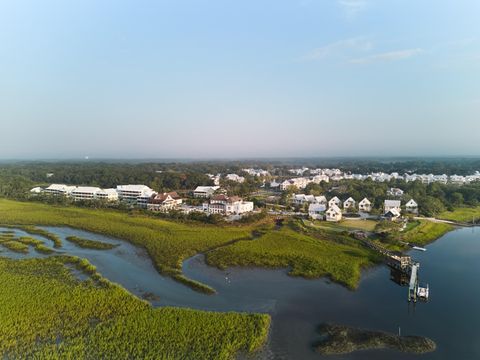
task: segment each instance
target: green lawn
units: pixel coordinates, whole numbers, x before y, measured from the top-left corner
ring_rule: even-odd
[[[398,236],[399,240],[419,245],[424,245],[429,243],[437,239],[446,233],[454,229],[452,225],[441,223],[435,223],[430,221],[424,220],[420,220],[417,226],[412,227],[408,231],[408,226],[405,232],[400,232]]]
[[[273,230],[252,241],[242,241],[216,250],[207,254],[207,263],[221,268],[233,266],[257,266],[277,268],[290,268],[289,275],[311,278],[326,276],[351,288],[355,288],[360,278],[361,268],[372,264],[376,259],[374,254],[362,247],[352,245],[336,243],[326,237],[322,239],[297,232],[286,226],[278,230]]]
[[[440,219],[451,220],[451,221],[464,222],[470,223],[473,221],[478,222],[480,218],[480,206],[475,208],[458,208],[453,211],[446,211],[436,216]]]
[[[372,220],[358,220],[344,219],[340,222],[314,221],[313,226],[318,228],[322,228],[326,230],[337,231],[343,231],[360,230],[370,232],[374,231],[376,226],[379,222]],[[304,222],[308,225],[309,221]]]
[[[233,359],[239,351],[252,352],[261,346],[267,338],[270,321],[269,315],[230,313],[216,313],[174,308],[153,309],[148,303],[132,295],[124,289],[101,277],[86,260],[64,256],[55,256],[43,259],[14,260],[0,257],[0,282],[2,286],[0,299],[0,357],[11,359],[21,358],[44,359]],[[80,281],[75,278],[66,264],[79,268],[91,276],[87,281]]]

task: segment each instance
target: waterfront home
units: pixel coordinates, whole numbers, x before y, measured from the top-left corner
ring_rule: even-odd
[[[326,205],[324,204],[317,203],[313,203],[309,205],[308,212],[310,218],[315,219],[323,219],[325,211],[326,211]]]
[[[406,203],[405,208],[406,212],[414,214],[418,214],[418,204],[412,199]]]
[[[220,194],[211,197],[209,202],[203,203],[203,210],[209,214],[215,214],[228,215],[233,214],[237,215],[242,214],[253,211],[254,207],[253,202],[249,202],[245,201],[238,196],[234,196],[230,197],[226,195]]]
[[[212,196],[220,187],[218,186],[197,186],[193,193],[195,198],[208,198]]]
[[[165,192],[167,193],[158,194],[151,197],[147,205],[147,209],[153,211],[166,211],[177,208],[182,204],[182,200],[180,196],[175,192]]]
[[[400,213],[396,208],[392,208],[386,212],[385,213],[383,217],[386,219],[391,220],[391,221],[395,220],[399,218],[401,214]]]
[[[348,198],[348,199],[343,202],[343,206],[344,210],[347,210],[354,209],[356,205],[356,201],[351,197]]]
[[[364,212],[368,213],[371,211],[372,205],[371,207],[371,203],[366,197],[359,202],[359,210],[360,212]]]
[[[341,202],[339,198],[335,196],[336,197],[331,198],[328,203],[329,207],[332,207],[334,205],[338,207],[339,205],[340,207]]]
[[[326,210],[325,215],[326,221],[337,222],[341,220],[342,218],[342,213],[340,209],[337,205],[333,204]]]
[[[384,212],[385,214],[389,212],[391,210],[396,210],[400,215],[401,211],[401,201],[399,200],[385,200],[384,205]]]

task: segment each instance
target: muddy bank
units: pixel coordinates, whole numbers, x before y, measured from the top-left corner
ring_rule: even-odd
[[[434,341],[428,338],[417,336],[401,336],[381,331],[374,331],[330,324],[321,324],[318,329],[321,339],[314,346],[316,351],[324,355],[331,355],[348,354],[356,351],[365,350],[390,349],[406,353],[421,354],[435,351],[436,345]]]

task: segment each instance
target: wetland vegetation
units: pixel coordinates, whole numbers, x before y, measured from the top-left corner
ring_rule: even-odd
[[[0,353],[3,358],[98,358],[107,359],[130,358],[148,358],[175,359],[180,358],[203,359],[231,359],[239,352],[251,352],[259,348],[266,340],[270,322],[269,315],[232,313],[213,313],[188,309],[168,308],[153,309],[147,302],[139,299],[122,288],[101,277],[88,261],[70,256],[53,256],[49,258],[17,260],[0,258],[0,281],[3,287],[0,297]],[[68,266],[73,266],[89,275],[87,280],[81,281],[72,274]]]
[[[420,354],[435,351],[436,345],[434,341],[428,338],[417,336],[400,336],[381,331],[374,331],[336,325],[324,324],[319,327],[318,332],[322,338],[315,346],[316,351],[324,355],[335,355],[346,354],[362,350],[390,349],[408,353]]]
[[[102,250],[107,250],[112,249],[118,246],[117,244],[112,244],[96,240],[92,240],[83,238],[76,236],[69,236],[65,239],[71,242],[80,247],[84,248]]]

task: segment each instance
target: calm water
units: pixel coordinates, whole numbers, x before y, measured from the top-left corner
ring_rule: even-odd
[[[117,248],[107,251],[81,249],[64,240],[63,252],[87,258],[105,277],[120,284],[138,296],[150,291],[159,296],[161,300],[152,302],[154,306],[172,305],[206,310],[267,312],[272,315],[272,327],[268,346],[254,358],[263,359],[314,359],[325,358],[313,352],[311,344],[318,338],[314,329],[322,322],[329,322],[397,333],[400,326],[402,334],[428,336],[437,342],[437,352],[418,356],[389,351],[368,351],[330,358],[335,359],[463,359],[480,359],[480,286],[477,281],[480,270],[480,229],[466,228],[449,233],[428,247],[428,252],[412,252],[413,258],[421,262],[420,280],[430,284],[430,302],[413,304],[407,303],[407,288],[399,286],[390,280],[390,270],[382,265],[364,272],[358,291],[351,291],[325,280],[309,280],[287,277],[285,270],[237,269],[222,271],[205,265],[202,256],[197,256],[185,262],[184,271],[187,276],[213,286],[219,293],[213,296],[203,295],[158,274],[144,251],[122,241],[68,228],[44,228],[63,237],[74,235],[120,244]],[[3,250],[2,254],[17,257],[23,256]],[[39,256],[32,250],[29,256]],[[18,235],[27,235],[18,230]]]

